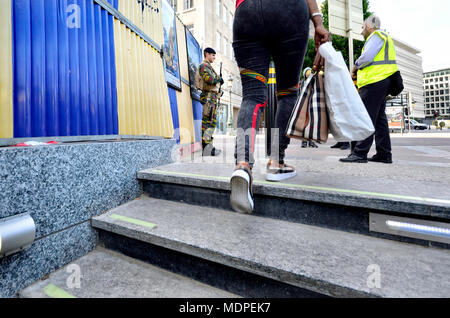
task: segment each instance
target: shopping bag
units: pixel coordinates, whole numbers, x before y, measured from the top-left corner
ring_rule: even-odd
[[[330,42],[320,45],[319,51],[325,60],[325,72],[324,77],[325,95],[329,118],[329,129],[337,142],[361,141],[371,136],[375,131],[372,121],[363,103],[351,78],[349,71],[341,53],[336,51]]]
[[[315,72],[310,75],[306,80],[303,86],[301,93],[298,98],[288,124],[286,135],[290,138],[298,139],[306,141],[314,141],[318,143],[326,143],[328,139],[328,124],[327,109],[325,99],[323,72],[319,71],[322,68],[316,64],[322,58],[317,54],[314,68]]]

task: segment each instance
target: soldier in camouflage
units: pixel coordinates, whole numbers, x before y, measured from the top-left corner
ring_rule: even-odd
[[[218,103],[222,93],[221,86],[224,82],[222,78],[217,74],[212,65],[216,58],[216,52],[210,48],[206,48],[204,51],[204,61],[199,65],[197,74],[196,75],[196,87],[202,91],[200,98],[203,108],[202,133],[202,140],[203,156],[218,156],[222,151],[217,149],[213,146],[213,134],[217,126],[217,113]]]

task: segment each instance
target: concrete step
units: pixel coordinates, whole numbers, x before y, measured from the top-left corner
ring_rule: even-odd
[[[370,215],[374,213],[430,221],[450,223],[450,200],[447,189],[437,184],[427,183],[425,187],[419,184],[407,183],[400,183],[390,179],[366,179],[342,176],[336,179],[325,174],[303,172],[294,179],[281,183],[265,182],[263,173],[255,169],[254,175],[255,215],[279,219],[366,235],[422,245],[450,249],[450,244],[419,238],[414,238],[374,232],[370,230]],[[137,175],[144,185],[144,190],[147,195],[156,198],[230,210],[229,195],[230,188],[229,183],[233,166],[228,164],[215,164],[178,163],[141,171]]]
[[[218,209],[143,197],[92,219],[92,226],[99,230],[100,241],[106,246],[153,263],[153,258],[165,259],[165,253],[178,255],[167,256],[166,266],[175,266],[173,259],[183,263],[180,267],[190,266],[183,272],[198,277],[214,276],[201,261],[209,262],[282,283],[321,295],[336,297],[448,297],[450,293],[450,252],[446,250],[429,248],[334,230],[250,215],[242,215]],[[182,255],[189,257],[187,261],[181,262]],[[151,246],[146,251],[144,246]]]
[[[35,283],[19,292],[19,297],[26,298],[155,298],[234,298],[238,296],[198,282],[193,280],[170,272],[112,251],[98,247],[94,251],[53,273],[46,279]],[[77,280],[78,273],[81,278]]]

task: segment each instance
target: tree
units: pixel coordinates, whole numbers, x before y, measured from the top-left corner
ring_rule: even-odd
[[[341,51],[348,67],[349,65],[349,55],[348,38],[332,34],[332,42],[333,46],[337,51]],[[315,49],[314,40],[310,39],[308,44],[308,48],[304,63],[304,68],[313,66],[314,59],[316,54]],[[353,41],[354,49],[354,60],[356,61],[360,55],[365,42],[355,40]],[[329,29],[328,4],[328,0],[325,0],[322,5],[322,12],[324,16],[323,19],[325,28]],[[369,0],[363,0],[363,8],[364,20],[371,16],[373,13],[369,11],[370,5]]]

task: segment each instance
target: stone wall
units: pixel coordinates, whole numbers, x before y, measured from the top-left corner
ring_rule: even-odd
[[[36,223],[36,240],[30,248],[20,253],[0,259],[0,297],[13,297],[18,291],[44,276],[90,252],[96,246],[97,235],[90,225],[91,218],[136,198],[142,194],[142,185],[136,178],[136,173],[143,169],[171,163],[175,140],[152,140],[108,141],[64,144],[49,146],[25,148],[0,148],[0,219],[19,214],[29,212]]]

